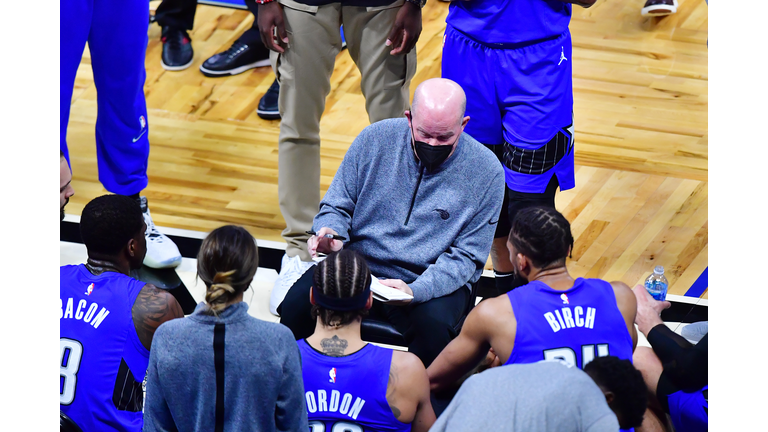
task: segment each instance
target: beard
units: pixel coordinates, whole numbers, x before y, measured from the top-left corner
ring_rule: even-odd
[[[65,217],[64,207],[68,204],[69,200],[68,198],[67,198],[63,206],[61,206],[60,211],[60,221],[64,221],[63,220]]]

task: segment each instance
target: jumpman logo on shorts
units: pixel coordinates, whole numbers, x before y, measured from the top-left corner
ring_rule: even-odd
[[[559,65],[561,64],[563,60],[569,60],[565,57],[564,53],[564,49],[565,48],[561,47],[561,55],[560,60],[558,64]]]

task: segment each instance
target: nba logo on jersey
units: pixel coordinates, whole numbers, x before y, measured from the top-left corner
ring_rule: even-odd
[[[564,293],[559,297],[563,300],[563,304],[570,304],[569,300],[566,294]]]
[[[336,383],[336,368],[331,368],[329,372],[329,378],[330,376],[329,382],[334,383]]]
[[[142,129],[144,129],[146,126],[146,121],[144,117],[145,116],[140,116],[139,119],[140,124]]]
[[[94,283],[92,283],[87,287],[87,291],[85,293],[86,295],[90,295],[92,292],[94,288]]]

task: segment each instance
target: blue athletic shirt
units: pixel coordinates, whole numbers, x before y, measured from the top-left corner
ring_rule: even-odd
[[[555,0],[472,0],[470,1],[455,1],[450,4],[449,12],[446,23],[475,41],[486,44],[518,44],[535,43],[545,40],[554,38],[568,31],[571,17],[571,4]]]
[[[386,394],[392,358],[392,350],[379,347],[369,343],[359,351],[343,357],[333,357],[322,354],[313,348],[304,340],[299,340],[298,344],[300,349],[306,402],[310,432],[335,431],[342,430],[346,432],[371,431],[411,431],[411,424],[400,422],[394,415],[386,398]]]
[[[507,294],[512,306],[517,323],[517,327],[513,349],[510,358],[505,364],[528,363],[559,358],[580,368],[598,356],[614,356],[632,361],[633,343],[624,319],[618,307],[612,286],[604,280],[578,278],[571,289],[558,291],[539,281],[535,281],[511,291]]]
[[[60,267],[60,299],[61,303],[60,322],[60,409],[84,431],[116,430],[121,431],[141,431],[143,423],[142,416],[143,400],[142,383],[148,366],[149,352],[139,340],[132,318],[132,307],[144,283],[118,272],[105,272],[96,277],[83,264]]]

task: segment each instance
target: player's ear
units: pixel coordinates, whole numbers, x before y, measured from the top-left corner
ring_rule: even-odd
[[[461,128],[462,126],[462,131],[463,131],[467,124],[470,119],[470,116],[465,116],[462,121]]]
[[[316,303],[313,296],[313,287],[311,287],[309,293],[309,299],[312,306],[316,305]]]
[[[372,292],[371,292],[365,306],[365,309],[368,310],[372,308],[373,300]]]
[[[609,404],[609,405],[613,402],[614,398],[614,396],[613,392],[609,391],[604,391],[604,395],[606,399],[607,404]]]
[[[137,243],[135,239],[131,238],[128,242],[127,247],[127,251],[130,257],[134,257],[136,254],[137,247]]]

